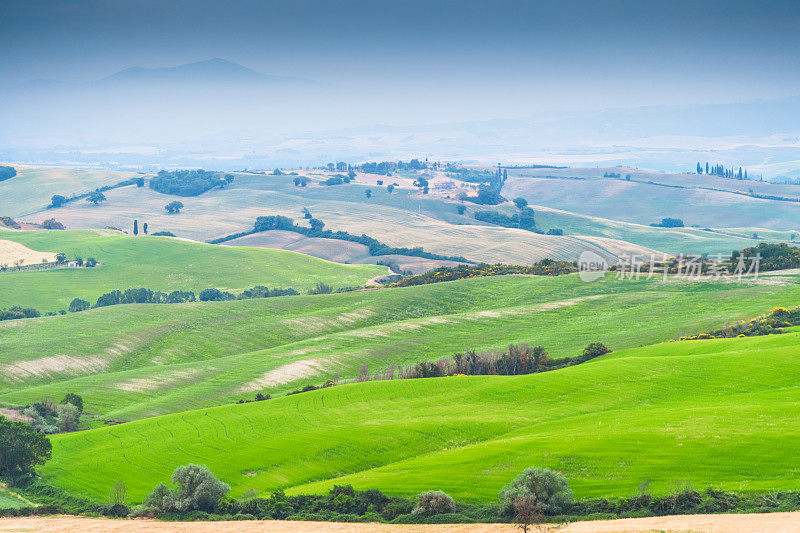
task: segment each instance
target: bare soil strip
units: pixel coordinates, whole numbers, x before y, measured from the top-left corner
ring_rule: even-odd
[[[161,522],[143,519],[131,520],[116,520],[71,516],[0,518],[0,533],[35,532],[180,532],[203,533],[234,532],[252,533],[259,532],[282,533],[296,532],[325,533],[508,533],[520,530],[510,524],[392,525],[382,524],[281,521],[176,522]],[[689,515],[577,522],[561,526],[550,525],[541,530],[557,533],[628,533],[651,532],[734,533],[787,533],[800,531],[800,512],[782,512],[778,513],[756,514]]]

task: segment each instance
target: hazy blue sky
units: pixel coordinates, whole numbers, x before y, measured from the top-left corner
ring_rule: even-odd
[[[607,106],[726,101],[800,94],[800,3],[793,1],[563,1],[342,1],[330,0],[242,1],[0,0],[0,84],[9,85],[41,77],[80,82],[103,77],[130,66],[163,67],[221,56],[265,73],[308,77],[338,85],[350,84],[391,91],[447,94],[457,90],[463,99],[532,102],[525,111]],[[499,103],[492,113],[513,114]]]

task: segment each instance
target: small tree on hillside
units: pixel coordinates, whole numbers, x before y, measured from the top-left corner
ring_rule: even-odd
[[[176,468],[170,480],[178,486],[174,493],[174,504],[176,509],[180,511],[200,510],[208,512],[213,511],[214,505],[230,491],[230,486],[219,480],[205,465],[190,464]]]
[[[459,215],[463,215],[465,213],[466,209],[467,208],[463,205],[458,205],[457,208],[457,212]]]
[[[428,491],[418,494],[418,502],[412,512],[413,514],[422,515],[430,515],[454,513],[456,508],[453,498],[441,491]]]
[[[573,503],[574,499],[567,480],[564,476],[548,468],[528,467],[509,484],[500,491],[500,498],[504,511],[511,514],[515,512],[514,502],[518,500],[534,506],[543,514],[554,515],[561,514]]]
[[[176,200],[169,203],[165,205],[165,209],[168,213],[173,214],[178,214],[185,205],[181,202]]]
[[[78,298],[74,298],[71,302],[69,306],[69,312],[79,312],[87,310],[92,306],[88,301]]]
[[[80,413],[77,407],[71,403],[64,404],[61,404],[56,407],[56,411],[58,419],[57,424],[59,431],[64,432],[70,432],[78,429],[79,423]]]
[[[53,195],[51,198],[51,202],[50,207],[55,208],[59,207],[63,205],[67,202],[67,200],[64,196],[60,195]]]
[[[78,408],[79,412],[83,412],[83,401],[82,397],[72,392],[66,394],[64,398],[60,403],[63,404],[71,404]]]
[[[367,198],[371,198],[372,194],[372,193],[371,189],[367,189],[365,192],[366,199]]]
[[[611,352],[604,344],[600,343],[590,343],[584,350],[582,354],[582,358],[589,359],[601,356]]]
[[[96,205],[106,200],[105,195],[100,191],[94,191],[87,196],[87,201]]]
[[[527,496],[519,496],[512,501],[514,516],[514,521],[523,532],[527,533],[532,526],[540,524],[543,518],[543,514],[540,507],[535,501],[533,497]]]
[[[521,197],[513,198],[513,202],[517,208],[521,209],[527,206],[528,202],[525,198]]]
[[[148,224],[146,221],[143,225],[143,232],[146,236],[148,233]]]
[[[138,235],[138,220],[135,219],[133,225],[133,232],[134,236]]]

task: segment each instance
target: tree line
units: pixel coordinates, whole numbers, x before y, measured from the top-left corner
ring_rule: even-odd
[[[526,344],[510,344],[507,350],[479,352],[472,350],[435,361],[423,361],[407,366],[393,364],[371,373],[367,365],[361,365],[357,382],[403,379],[429,378],[468,375],[496,375],[515,376],[542,372],[579,364],[611,352],[603,343],[592,343],[585,348],[580,356],[550,359],[543,346],[532,347]]]
[[[513,274],[536,275],[552,276],[577,272],[578,267],[576,262],[554,260],[546,258],[531,265],[508,265],[499,263],[493,265],[482,263],[475,265],[460,265],[452,267],[440,267],[418,275],[408,277],[390,285],[392,287],[403,287],[421,285],[476,277],[508,275]]]
[[[727,168],[720,164],[710,165],[706,161],[704,168],[699,161],[696,167],[696,173],[699,174],[715,175],[721,177],[742,180],[750,180],[747,170],[739,166],[737,171],[735,168]]]
[[[70,304],[70,312],[78,312],[90,309],[125,304],[173,304],[200,301],[206,302],[211,301],[226,301],[299,295],[298,291],[292,288],[283,289],[275,288],[271,289],[265,286],[258,285],[237,295],[230,292],[214,288],[203,289],[197,295],[192,291],[175,290],[169,293],[145,288],[133,288],[122,291],[116,290],[100,295],[93,306],[87,301],[76,297]]]
[[[69,196],[65,196],[58,194],[51,196],[51,202],[47,207],[48,209],[61,207],[66,204],[77,200],[84,199],[96,205],[106,200],[104,192],[118,188],[133,185],[140,187],[144,187],[144,177],[137,176],[117,183],[113,185],[108,185],[98,188],[91,192]]]
[[[459,256],[447,256],[424,251],[421,247],[410,248],[389,246],[365,234],[359,236],[343,231],[324,230],[325,223],[321,220],[313,217],[306,217],[309,221],[310,227],[299,226],[295,224],[292,218],[280,215],[258,216],[252,230],[234,234],[208,241],[212,244],[217,244],[247,235],[264,231],[277,230],[290,231],[311,237],[335,239],[366,245],[371,256],[390,255],[405,255],[440,260],[446,260],[470,263],[466,258]]]

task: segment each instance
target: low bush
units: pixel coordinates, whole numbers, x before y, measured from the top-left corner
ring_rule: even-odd
[[[441,491],[432,490],[420,493],[417,498],[417,504],[413,509],[412,514],[417,515],[433,515],[454,513],[456,508],[453,498]]]

